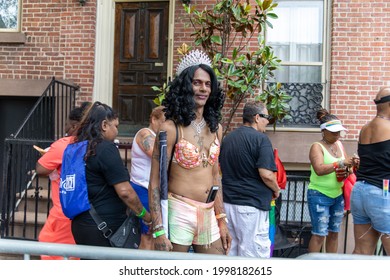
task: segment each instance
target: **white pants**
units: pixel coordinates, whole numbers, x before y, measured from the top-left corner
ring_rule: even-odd
[[[232,242],[231,249],[229,253],[230,256],[238,256],[264,258],[270,258],[270,250],[271,242],[269,238],[269,211],[262,211],[256,208],[250,206],[236,205],[224,203],[224,205],[228,220],[228,228],[232,238]]]

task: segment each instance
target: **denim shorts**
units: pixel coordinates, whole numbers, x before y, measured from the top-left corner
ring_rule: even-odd
[[[322,236],[328,236],[328,231],[333,232],[340,232],[340,227],[343,219],[344,213],[344,201],[343,194],[335,198],[331,198],[323,194],[316,190],[309,189],[307,193],[308,205],[311,220],[312,228],[312,234]]]
[[[351,211],[353,218],[353,224],[371,224],[374,229],[379,232],[386,234],[390,234],[390,193],[385,197],[384,197],[382,189],[363,181],[356,182],[352,191],[351,198]]]

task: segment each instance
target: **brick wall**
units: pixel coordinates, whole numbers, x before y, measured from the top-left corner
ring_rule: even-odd
[[[384,0],[367,1],[363,0],[333,0],[333,22],[331,26],[332,41],[331,56],[331,85],[330,106],[331,112],[340,117],[349,128],[348,139],[356,139],[360,128],[375,115],[375,107],[372,101],[381,86],[390,86],[390,68],[388,64],[390,60],[390,1]]]
[[[81,86],[79,96],[81,100],[91,100],[92,96],[94,69],[94,61],[96,10],[96,0],[88,0],[86,6],[81,6],[77,0],[54,0],[48,1],[22,0],[22,30],[26,35],[26,44],[0,44],[0,78],[7,79],[49,79],[54,76],[58,79],[68,80]]]
[[[331,50],[330,111],[340,117],[350,129],[348,136],[349,141],[356,139],[360,128],[375,115],[375,109],[372,100],[381,86],[390,85],[390,68],[387,64],[390,58],[390,1],[386,0],[365,1],[361,0],[332,0],[332,7],[333,18],[331,25],[332,46]],[[49,79],[53,76],[59,79],[69,80],[80,85],[80,94],[81,100],[91,100],[93,87],[96,9],[97,0],[88,0],[85,6],[80,6],[77,0],[53,0],[49,1],[23,0],[22,23],[22,30],[26,35],[26,44],[0,44],[0,79]],[[188,27],[188,19],[181,7],[181,0],[176,0],[174,47],[174,67],[176,67],[178,58],[176,50],[183,42],[194,47],[191,35],[192,29]],[[214,0],[202,1],[193,0],[197,7],[201,7],[206,4],[215,4]],[[234,126],[241,124],[241,118],[234,118]],[[227,113],[231,105],[228,100],[223,113]]]

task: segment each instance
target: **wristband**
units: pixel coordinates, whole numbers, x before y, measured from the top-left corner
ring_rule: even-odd
[[[156,232],[155,231],[152,235],[155,240],[156,238],[165,234],[165,230],[163,229],[161,230],[160,230]]]
[[[144,206],[142,210],[139,214],[135,215],[139,218],[143,218],[146,214],[146,210]]]
[[[157,224],[159,225],[156,225],[153,227],[153,231],[157,231],[158,229],[163,228],[163,225],[161,224]]]
[[[227,217],[226,216],[226,214],[225,213],[221,213],[215,216],[217,220],[223,218]]]
[[[340,166],[339,165],[338,162],[333,162],[333,168],[336,169]]]

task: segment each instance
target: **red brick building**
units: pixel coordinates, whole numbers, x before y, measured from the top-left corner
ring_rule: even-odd
[[[79,100],[101,101],[111,105],[120,112],[123,125],[121,133],[124,137],[130,137],[135,130],[144,125],[153,103],[155,93],[149,88],[153,85],[159,85],[170,77],[176,65],[176,49],[184,42],[193,46],[190,33],[180,0],[162,1],[155,0],[142,2],[119,0],[49,0],[45,1],[27,0],[11,0],[20,8],[15,14],[17,23],[12,25],[7,13],[0,13],[0,93],[2,106],[26,101],[39,96],[52,77],[79,85]],[[300,84],[293,101],[294,117],[292,123],[278,125],[275,134],[270,127],[269,135],[289,170],[308,170],[308,153],[311,143],[321,138],[318,127],[313,119],[313,111],[320,105],[340,117],[349,130],[345,143],[349,153],[354,152],[359,129],[376,114],[372,100],[381,86],[390,85],[390,68],[387,64],[390,58],[390,2],[386,0],[332,0],[304,1],[280,0],[279,20],[274,21],[275,31],[269,34],[270,41],[287,70],[277,75],[285,85]],[[7,130],[0,136],[4,137],[15,128],[6,126],[16,118],[6,114],[0,109],[2,125]],[[191,4],[198,6],[211,5],[216,1],[205,1],[191,0]],[[22,119],[25,115],[23,110],[16,110]],[[235,125],[241,123],[238,116]],[[29,106],[23,103],[22,109]],[[307,119],[302,121],[303,114]]]

